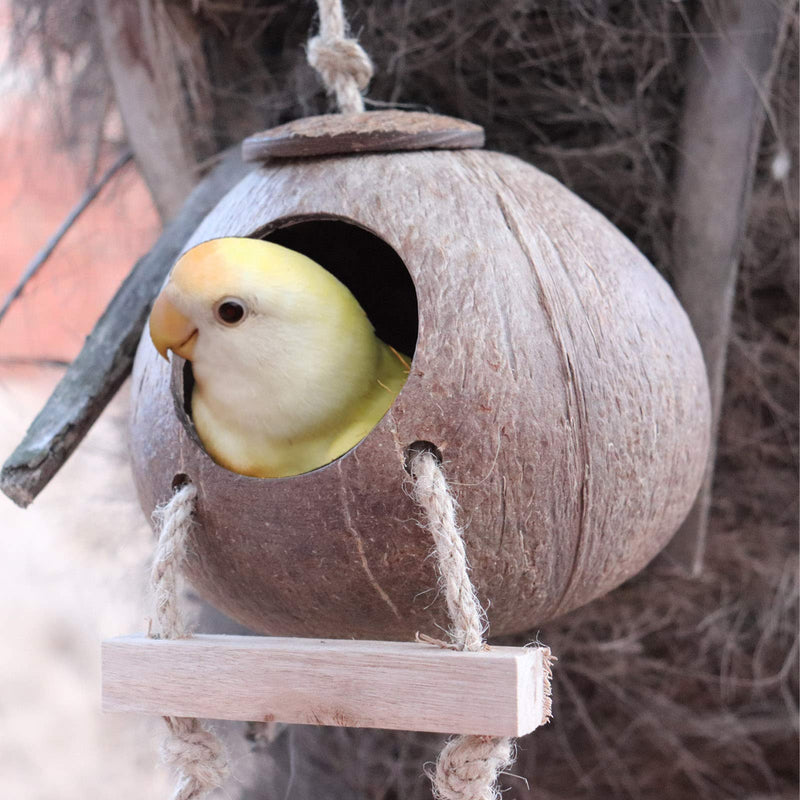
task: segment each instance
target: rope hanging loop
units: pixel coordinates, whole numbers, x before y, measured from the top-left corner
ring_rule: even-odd
[[[452,626],[450,635],[459,650],[478,651],[486,647],[483,636],[487,626],[486,616],[470,578],[463,533],[457,523],[456,504],[438,460],[432,452],[425,450],[413,455],[409,465],[414,482],[413,497],[425,513],[426,527],[433,537],[440,586],[444,594]],[[434,795],[439,800],[497,800],[500,796],[496,777],[513,762],[514,743],[508,738],[467,735],[460,735],[450,739],[443,748],[429,776],[432,782]]]
[[[346,23],[342,4],[342,0],[317,0],[320,20],[319,34],[308,41],[307,50],[308,63],[318,72],[328,93],[335,96],[338,108],[343,113],[359,113],[364,111],[364,104],[362,94],[366,89],[373,75],[373,65],[367,53],[355,39],[346,37]]]
[[[485,648],[486,617],[470,578],[463,533],[457,523],[456,504],[437,457],[431,451],[421,451],[410,460],[409,466],[414,482],[412,495],[425,514],[425,526],[433,537],[440,584],[451,620],[450,635],[455,648],[467,651],[479,651]],[[445,744],[429,777],[436,800],[498,800],[500,796],[496,778],[514,761],[514,740],[504,737],[464,735],[453,737]],[[191,483],[184,483],[157,512],[160,534],[151,576],[156,602],[156,616],[161,636],[169,639],[190,636],[178,605],[178,584],[193,521],[197,490]],[[177,769],[180,776],[172,800],[200,800],[223,783],[228,773],[227,760],[223,744],[202,721],[192,718],[164,717],[171,735],[162,747],[162,758]]]
[[[154,596],[156,620],[160,637],[168,639],[187,638],[191,633],[183,617],[178,601],[179,582],[193,520],[197,489],[188,481],[178,488],[168,502],[156,509],[154,516],[160,534],[151,571],[151,583]],[[176,769],[178,780],[172,800],[200,800],[223,783],[228,774],[227,756],[223,743],[200,719],[179,717],[164,717],[169,733],[161,748],[162,760]]]

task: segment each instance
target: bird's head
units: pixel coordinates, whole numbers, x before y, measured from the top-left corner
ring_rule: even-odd
[[[335,277],[306,256],[274,243],[249,238],[222,238],[205,242],[191,249],[178,260],[166,285],[155,301],[150,318],[150,336],[157,350],[166,359],[169,350],[192,362],[202,353],[215,359],[237,359],[246,353],[260,361],[273,363],[282,356],[291,356],[294,346],[307,345],[308,332],[336,323],[342,317],[364,317],[360,307],[347,289]]]

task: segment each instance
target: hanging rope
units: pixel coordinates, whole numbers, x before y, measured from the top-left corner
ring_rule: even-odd
[[[364,111],[362,92],[366,90],[373,73],[373,66],[369,57],[357,40],[346,37],[346,23],[342,4],[342,0],[317,0],[320,20],[319,34],[309,41],[307,49],[308,62],[319,74],[328,93],[335,96],[338,108],[343,113],[355,113]]]
[[[427,527],[433,537],[439,575],[452,625],[450,635],[454,646],[461,650],[478,651],[486,647],[483,637],[487,625],[486,617],[469,576],[464,540],[456,518],[456,505],[438,461],[431,451],[423,451],[411,458],[410,469],[414,480],[413,497],[425,512]],[[498,775],[515,760],[512,739],[486,736],[461,735],[451,738],[442,749],[431,777],[435,797],[445,800],[497,800],[500,796],[496,781]]]
[[[413,496],[425,513],[428,528],[433,536],[438,570],[450,617],[452,646],[459,650],[478,651],[486,647],[483,635],[486,628],[486,617],[469,576],[464,539],[456,519],[456,505],[438,461],[431,452],[423,451],[412,458],[410,468],[414,481]],[[514,745],[510,738],[460,734],[450,739],[443,748],[430,775],[437,800],[499,800],[497,776],[514,761]],[[165,638],[181,638],[190,635],[178,605],[178,586],[194,511],[197,489],[188,482],[177,490],[171,499],[155,512],[160,531],[151,575],[159,635]],[[228,773],[226,754],[220,740],[199,720],[192,718],[164,717],[171,734],[162,746],[162,758],[178,770],[179,778],[172,800],[199,800],[221,785]],[[544,718],[549,718],[549,691],[546,685]],[[544,660],[549,665],[549,651]]]
[[[159,537],[151,573],[151,582],[155,599],[155,610],[159,633],[150,635],[169,639],[184,638],[190,635],[178,603],[178,585],[192,521],[197,491],[191,483],[186,483],[176,491],[168,502],[156,509],[154,516],[159,524]],[[163,760],[177,770],[179,777],[172,800],[199,800],[221,785],[228,773],[224,744],[199,719],[179,717],[164,717],[170,734],[162,745],[161,753]]]

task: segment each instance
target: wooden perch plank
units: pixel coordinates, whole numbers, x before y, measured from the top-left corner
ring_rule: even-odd
[[[192,192],[176,217],[166,228],[150,252],[138,261],[95,326],[83,347],[28,430],[22,442],[8,459],[0,472],[0,489],[19,506],[27,507],[56,473],[75,449],[130,372],[137,345],[153,300],[188,237],[217,202],[249,169],[240,159],[239,148],[232,148]]]
[[[732,0],[726,3],[704,4],[691,47],[679,145],[680,155],[675,198],[676,219],[673,235],[673,275],[675,289],[695,328],[706,361],[712,402],[712,449],[706,477],[693,509],[667,549],[670,556],[695,575],[702,567],[713,477],[714,451],[724,384],[724,369],[741,245],[747,221],[756,159],[772,80],[791,14],[790,3],[776,3],[771,0]]]
[[[263,721],[505,736],[522,736],[545,722],[549,672],[545,648],[496,647],[480,653],[458,652],[423,643],[206,635],[198,635],[190,639],[170,640],[131,636],[107,640],[102,644],[103,710],[201,718]]]

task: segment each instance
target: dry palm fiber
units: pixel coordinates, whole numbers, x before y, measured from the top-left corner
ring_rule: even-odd
[[[662,798],[794,797],[797,783],[797,240],[797,27],[789,35],[770,101],[738,288],[706,568],[700,580],[687,579],[661,561],[609,596],[543,628],[541,636],[561,659],[554,685],[555,723],[522,741],[515,772],[531,779],[505,778],[517,798],[657,797]],[[519,155],[554,175],[610,217],[668,275],[676,128],[683,86],[684,51],[699,3],[644,0],[628,3],[441,0],[402,2],[354,0],[346,5],[351,25],[376,63],[368,97],[464,116],[486,126],[489,146]],[[205,72],[192,78],[205,84],[212,103],[209,126],[199,137],[220,147],[259,128],[326,109],[328,103],[301,50],[311,27],[314,3],[199,1],[193,18],[203,35]],[[344,784],[353,797],[413,800],[428,791],[420,766],[441,744],[437,738],[374,732],[296,728],[266,747],[262,757],[292,771],[293,796],[322,796],[320,775],[336,775],[339,797]],[[60,126],[75,147],[94,142],[110,91],[92,26],[93,3],[86,0],[21,0],[14,4],[18,47],[42,52],[47,88],[58,100]],[[315,781],[316,794],[303,791],[303,781]],[[192,4],[174,2],[166,8],[184,11]]]
[[[350,25],[376,63],[367,101],[400,103],[466,118],[486,126],[488,147],[521,156],[549,172],[598,207],[638,243],[663,270],[668,266],[669,183],[682,82],[682,54],[691,29],[692,3],[668,4],[656,1],[600,5],[592,0],[559,3],[468,0],[410,2],[357,0],[346,5]],[[131,6],[165,5],[177,27],[186,23],[182,14],[196,6],[192,19],[205,43],[202,74],[197,59],[181,61],[187,86],[204,85],[213,107],[204,111],[212,130],[197,128],[197,154],[224,147],[257,130],[301,116],[323,112],[331,106],[307,60],[305,48],[315,11],[315,3],[263,2],[256,0],[177,2],[138,0]],[[15,52],[38,52],[62,129],[71,133],[71,141],[93,143],[99,127],[97,115],[108,111],[99,101],[111,92],[93,22],[94,0],[21,0],[14,2]]]

